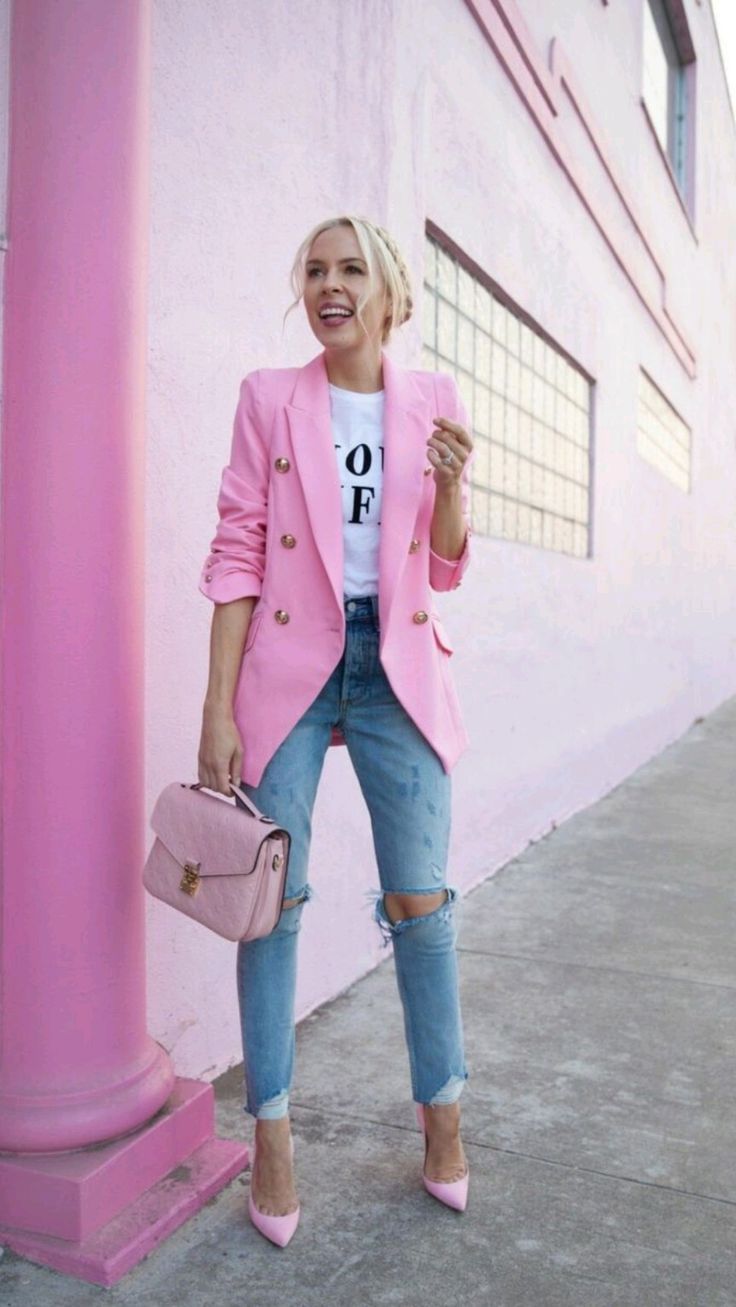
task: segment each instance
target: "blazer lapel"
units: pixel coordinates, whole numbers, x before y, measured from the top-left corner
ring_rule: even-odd
[[[385,394],[384,415],[384,459],[378,573],[379,613],[383,641],[399,576],[408,555],[409,545],[423,487],[424,468],[429,465],[425,447],[432,428],[426,397],[410,371],[395,363],[384,350],[381,354]],[[290,401],[286,405],[293,450],[313,534],[341,612],[343,608],[343,581],[344,567],[342,498],[333,436],[325,354],[323,350],[299,370]]]

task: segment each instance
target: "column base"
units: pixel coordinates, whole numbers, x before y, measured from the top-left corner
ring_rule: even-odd
[[[162,1110],[139,1130],[112,1143],[57,1155],[0,1156],[0,1243],[29,1260],[106,1287],[111,1287],[248,1165],[250,1154],[245,1141],[217,1139],[214,1135],[214,1091],[211,1085],[180,1077]]]

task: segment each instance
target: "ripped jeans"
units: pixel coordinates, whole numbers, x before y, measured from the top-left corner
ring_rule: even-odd
[[[263,812],[285,827],[292,837],[284,899],[298,902],[282,909],[278,923],[268,935],[237,944],[236,974],[244,1057],[245,1113],[271,1119],[287,1115],[295,1054],[294,1016],[298,937],[304,905],[316,893],[307,880],[313,806],[333,725],[340,727],[369,812],[381,889],[366,891],[373,918],[379,928],[384,948],[392,941],[398,991],[402,1005],[413,1098],[418,1103],[445,1104],[457,1100],[467,1079],[458,984],[455,908],[459,890],[444,883],[450,828],[451,777],[395,695],[379,660],[378,598],[374,595],[345,600],[346,640],[342,658],[312,704],[277,748],[256,787],[241,781],[242,788]],[[421,915],[404,917],[395,909],[385,912],[384,893],[435,894],[442,889],[447,894],[440,906]]]

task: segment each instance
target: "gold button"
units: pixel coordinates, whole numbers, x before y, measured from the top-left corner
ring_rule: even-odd
[[[289,534],[285,534],[281,536],[281,544],[288,548],[293,548],[296,544],[296,539],[293,535]]]
[[[416,611],[413,616],[413,621],[418,624],[425,623],[428,619],[428,613],[422,610]]]
[[[420,547],[420,539],[415,538],[410,542],[409,553],[415,553]]]
[[[274,615],[277,622],[281,624],[286,624],[289,620],[289,614],[284,610],[276,610]]]
[[[284,457],[278,457],[275,461],[274,465],[277,471],[282,472],[288,471],[290,467],[290,462],[288,458]]]

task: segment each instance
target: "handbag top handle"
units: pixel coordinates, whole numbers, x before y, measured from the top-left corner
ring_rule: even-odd
[[[249,797],[245,793],[240,786],[236,785],[233,781],[229,780],[228,784],[254,817],[271,823],[272,819],[262,814]],[[189,788],[193,790],[204,789],[226,801],[228,796],[223,795],[218,791],[211,790],[210,787],[205,786],[200,782],[190,784]]]

